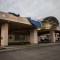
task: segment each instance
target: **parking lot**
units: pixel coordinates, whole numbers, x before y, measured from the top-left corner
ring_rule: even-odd
[[[50,45],[52,46],[39,47],[25,48],[26,49],[12,51],[0,52],[0,60],[60,60],[60,45]]]

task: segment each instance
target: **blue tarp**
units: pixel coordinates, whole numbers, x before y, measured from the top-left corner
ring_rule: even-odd
[[[37,27],[35,28],[41,27],[41,22],[34,20],[30,18],[28,18],[29,22],[35,27]]]

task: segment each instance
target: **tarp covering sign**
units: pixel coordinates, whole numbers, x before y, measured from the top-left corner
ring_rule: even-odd
[[[35,28],[41,27],[41,23],[38,21],[34,20],[30,18],[28,18],[29,22],[35,27],[37,27]]]

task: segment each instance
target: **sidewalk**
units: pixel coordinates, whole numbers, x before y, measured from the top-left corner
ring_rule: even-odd
[[[0,47],[0,50],[6,49],[4,47]]]
[[[29,49],[34,48],[32,49],[36,48],[47,47],[51,46],[60,45],[60,43],[42,43],[38,44],[28,45],[13,45],[5,47],[0,47],[0,52],[12,51],[19,50]]]

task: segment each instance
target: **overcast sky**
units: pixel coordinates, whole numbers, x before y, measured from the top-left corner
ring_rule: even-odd
[[[35,19],[39,18],[43,18],[49,16],[55,16],[60,22],[60,0],[0,0],[0,11],[9,12],[13,12],[19,14],[24,17],[28,17],[37,18]]]

